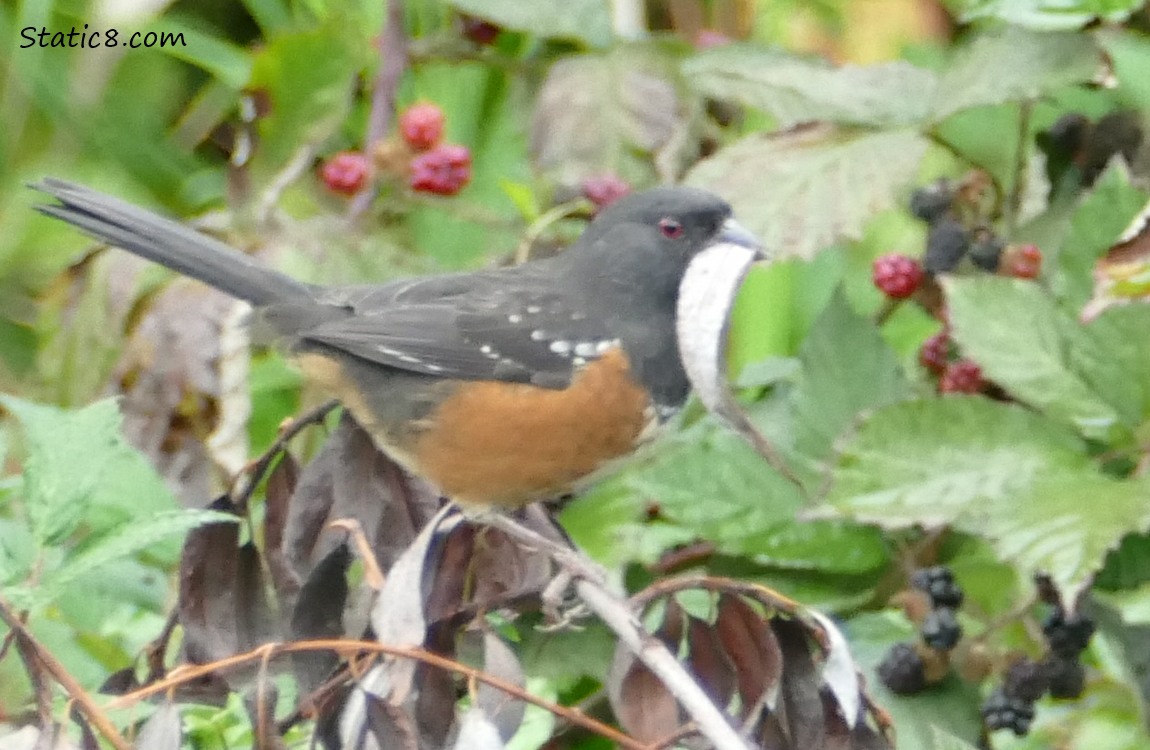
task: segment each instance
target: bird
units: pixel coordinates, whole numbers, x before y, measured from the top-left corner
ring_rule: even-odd
[[[306,378],[337,399],[384,453],[465,509],[478,513],[512,511],[535,501],[559,497],[586,485],[655,437],[686,402],[691,386],[678,350],[676,308],[680,283],[693,257],[724,242],[761,253],[757,238],[733,218],[731,205],[711,192],[683,186],[665,186],[634,192],[601,210],[572,245],[557,255],[508,267],[421,276],[384,283],[323,286],[301,282],[177,221],[84,186],[50,177],[30,186],[56,200],[36,207],[43,214],[66,222],[98,240],[160,264],[251,304],[253,320],[271,327]]]

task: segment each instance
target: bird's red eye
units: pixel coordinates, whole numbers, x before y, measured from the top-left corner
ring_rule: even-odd
[[[681,223],[671,218],[662,218],[658,225],[661,232],[665,237],[672,239],[677,239],[683,235],[683,227]]]

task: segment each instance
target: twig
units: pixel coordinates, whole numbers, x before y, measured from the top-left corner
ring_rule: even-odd
[[[259,197],[255,209],[255,219],[258,227],[263,227],[269,223],[276,206],[282,193],[304,173],[309,169],[316,154],[317,148],[315,143],[305,143],[296,150],[291,159],[272,179]]]
[[[663,683],[696,723],[700,732],[719,750],[746,750],[751,747],[664,644],[644,629],[628,602],[608,590],[603,574],[596,564],[576,551],[525,527],[508,517],[497,516],[485,521],[525,544],[547,552],[560,566],[566,568],[577,577],[573,587],[580,598]]]
[[[0,596],[0,618],[13,632],[17,633],[18,647],[26,647],[54,680],[60,684],[96,728],[116,750],[132,750],[132,746],[121,734],[102,709],[51,653],[44,648],[33,636],[7,601]]]
[[[248,481],[238,493],[234,485],[232,491],[233,503],[240,508],[244,507],[270,468],[272,463],[286,447],[288,443],[304,429],[313,424],[320,424],[332,410],[340,404],[337,400],[330,400],[294,419],[281,429],[274,442],[247,470]]]
[[[244,665],[283,654],[317,651],[354,652],[370,652],[411,659],[460,674],[467,678],[487,684],[525,702],[530,703],[597,734],[628,750],[646,750],[646,745],[625,734],[574,709],[560,705],[534,695],[518,686],[470,666],[415,646],[397,646],[368,641],[318,639],[288,643],[269,643],[250,651],[203,665],[188,666],[170,677],[117,698],[110,702],[111,708],[123,708],[214,672]]]
[[[404,28],[405,14],[403,0],[386,0],[386,26],[379,42],[380,67],[372,86],[372,101],[363,148],[364,153],[370,153],[377,142],[385,136],[390,128],[398,88],[407,64],[407,40]],[[353,221],[366,211],[377,193],[373,186],[360,191],[351,201],[348,210],[348,218]]]
[[[1027,185],[1028,155],[1030,121],[1033,108],[1033,101],[1028,99],[1021,103],[1019,116],[1018,143],[1013,166],[1014,177],[1006,208],[1006,236],[1012,239],[1016,231]]]

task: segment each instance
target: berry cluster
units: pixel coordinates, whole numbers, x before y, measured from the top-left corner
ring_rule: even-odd
[[[980,367],[973,361],[959,357],[955,346],[950,336],[949,329],[945,328],[924,341],[919,350],[918,359],[921,366],[931,374],[938,377],[938,389],[940,393],[980,393],[986,386]]]
[[[957,611],[964,599],[964,593],[949,568],[941,565],[918,570],[911,576],[910,587],[927,600],[927,610],[919,623],[920,643],[897,643],[889,650],[877,669],[880,679],[893,692],[900,694],[913,694],[942,679],[949,670],[948,654],[962,638],[962,629],[957,619]]]
[[[983,703],[981,713],[986,730],[1008,729],[1020,737],[1028,733],[1035,716],[1035,704],[1045,693],[1056,699],[1072,699],[1080,697],[1085,687],[1085,670],[1080,660],[1081,654],[1088,646],[1095,629],[1093,621],[1081,613],[1068,614],[1059,602],[1054,602],[1054,608],[1042,624],[1048,652],[1040,659],[1022,658],[1009,665],[1004,674],[1001,687],[995,690]]]
[[[400,138],[380,142],[373,150],[375,170],[383,173],[405,174],[412,190],[442,195],[454,195],[463,189],[471,180],[471,153],[465,146],[443,143],[446,120],[443,111],[434,103],[425,102],[412,105],[401,114],[398,125]],[[320,177],[330,191],[343,195],[353,195],[366,188],[373,176],[373,164],[366,153],[346,151],[331,157],[321,166]]]
[[[941,179],[915,190],[910,198],[909,211],[917,218],[927,223],[929,227],[923,266],[927,273],[934,275],[961,270],[965,258],[975,270],[1029,279],[1037,278],[1041,266],[1042,254],[1035,245],[1009,245],[986,225],[980,206],[980,180],[974,174],[957,185],[948,179]]]

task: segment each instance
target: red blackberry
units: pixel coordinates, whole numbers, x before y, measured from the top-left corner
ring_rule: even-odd
[[[322,166],[320,172],[321,179],[328,189],[334,192],[345,195],[353,195],[361,190],[367,183],[370,176],[370,162],[365,154],[358,152],[345,151],[337,154],[326,161]]]
[[[911,297],[922,282],[923,276],[923,269],[917,260],[897,253],[891,253],[879,257],[874,262],[872,268],[872,279],[875,286],[887,296],[894,299],[903,299]]]
[[[443,195],[454,195],[463,189],[471,180],[471,154],[465,146],[445,144],[437,146],[415,157],[411,162],[409,184],[413,190]]]
[[[424,102],[413,105],[402,113],[399,122],[399,128],[404,141],[413,149],[417,151],[425,151],[432,148],[440,142],[443,136],[445,123],[445,117],[440,107],[434,103]]]
[[[972,394],[979,393],[985,385],[981,372],[981,368],[974,362],[965,359],[961,359],[948,365],[941,377],[939,383],[939,393],[959,393]]]
[[[951,346],[949,331],[944,329],[925,340],[919,349],[918,358],[919,363],[927,370],[937,375],[941,375],[948,365]]]

